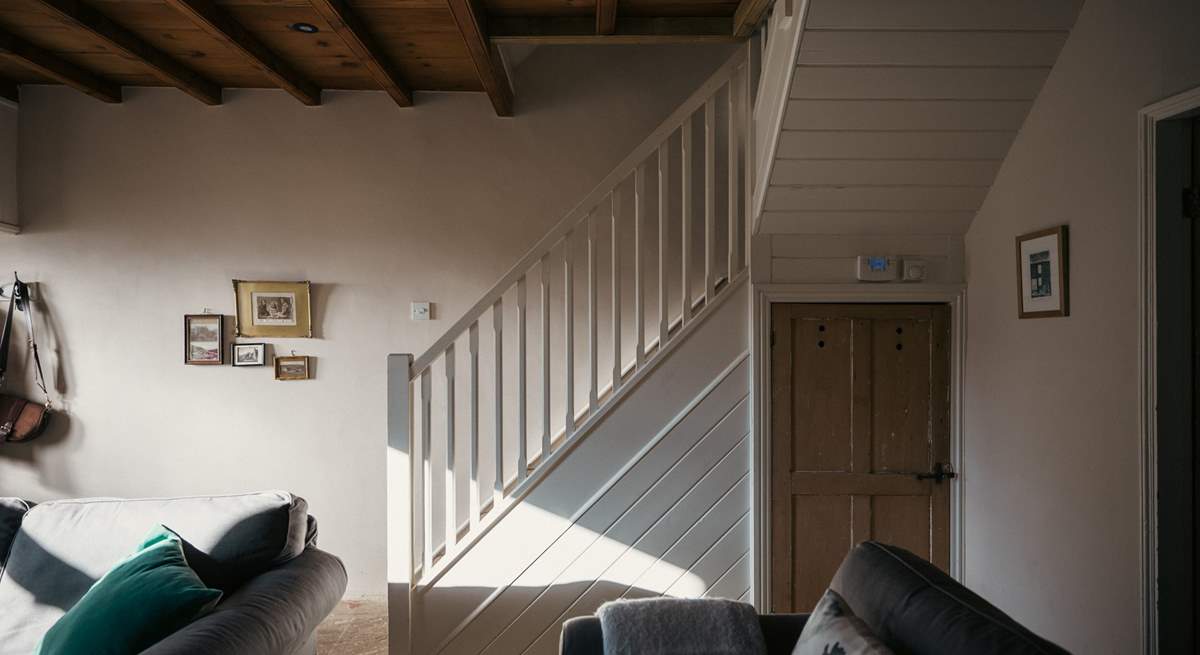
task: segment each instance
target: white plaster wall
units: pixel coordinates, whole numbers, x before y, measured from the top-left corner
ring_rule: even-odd
[[[18,110],[0,100],[0,222],[19,224],[18,209],[17,161],[18,155]]]
[[[1194,28],[1200,23],[1200,5],[1190,0],[1121,1],[1089,0],[966,239],[968,314],[965,469],[966,539],[965,572],[967,584],[1027,625],[1076,653],[1139,653],[1139,507],[1137,408],[1137,109],[1200,83],[1200,44]],[[1071,225],[1071,317],[1055,319],[1017,320],[1014,236],[1062,223]]]
[[[321,546],[345,559],[350,573],[350,596],[385,593],[385,357],[388,352],[421,352],[725,59],[726,48],[539,48],[515,70],[518,118],[497,119],[483,95],[419,94],[417,107],[399,110],[383,93],[327,93],[323,108],[305,108],[281,91],[232,91],[222,107],[206,107],[174,90],[129,89],[124,105],[106,106],[65,88],[25,87],[22,94],[21,187],[25,234],[0,243],[0,262],[37,282],[46,305],[44,354],[65,412],[44,440],[32,446],[0,448],[0,494],[42,498],[98,495],[141,496],[201,493],[279,487],[304,495],[322,523]],[[316,340],[273,340],[276,351],[316,355],[315,381],[276,383],[268,369],[186,367],[181,362],[181,315],[205,309],[234,314],[231,278],[313,280]],[[410,300],[434,301],[435,321],[417,324],[407,320]]]

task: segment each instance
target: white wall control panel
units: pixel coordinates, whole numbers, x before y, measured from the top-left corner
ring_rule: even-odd
[[[916,282],[925,281],[927,274],[927,265],[925,259],[915,258],[904,258],[902,269],[903,267],[902,279],[906,282]]]
[[[411,320],[416,321],[426,321],[431,320],[431,303],[427,301],[411,302]]]
[[[858,255],[857,260],[857,279],[861,281],[880,282],[894,281],[900,277],[898,257],[882,255]]]

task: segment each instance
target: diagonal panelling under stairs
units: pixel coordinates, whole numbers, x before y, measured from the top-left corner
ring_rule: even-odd
[[[431,587],[419,587],[413,595],[413,653],[556,654],[562,621],[591,613],[605,600],[651,595],[749,597],[751,580],[751,482],[748,335],[745,314],[749,299],[747,286],[741,285],[640,384],[654,393],[633,393],[616,408],[545,479]]]

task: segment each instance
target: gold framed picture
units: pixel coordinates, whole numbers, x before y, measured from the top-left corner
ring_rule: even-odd
[[[1018,311],[1019,319],[1069,316],[1069,289],[1068,228],[1064,225],[1021,235],[1016,238]]]
[[[289,282],[233,280],[236,302],[235,337],[312,337],[310,281]]]
[[[222,365],[224,361],[224,342],[223,315],[211,314],[189,314],[184,317],[184,332],[185,340],[184,363],[190,365]]]
[[[310,358],[307,356],[296,356],[278,356],[274,358],[275,374],[275,379],[284,381],[291,380],[306,380],[310,379]]]

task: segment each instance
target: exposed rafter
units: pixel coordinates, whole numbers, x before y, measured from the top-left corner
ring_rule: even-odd
[[[733,36],[740,38],[748,37],[757,27],[771,5],[771,0],[741,0],[736,9],[733,21]]]
[[[595,33],[595,25],[590,17],[575,16],[542,17],[494,16],[489,19],[490,36],[493,43],[565,44],[665,44],[731,42],[738,40],[732,33],[732,20],[727,17],[677,17],[661,18],[628,16],[619,18],[612,33],[601,35]]]
[[[360,60],[380,86],[403,108],[413,105],[413,99],[411,91],[396,68],[382,50],[363,22],[344,0],[310,0],[310,4],[316,9]]]
[[[615,33],[617,23],[617,14],[618,0],[596,0],[596,23],[595,30],[597,34],[606,35]]]
[[[290,93],[305,105],[315,106],[321,103],[321,90],[260,41],[222,9],[209,0],[165,0],[165,2],[191,19],[198,27],[214,37],[228,44],[258,67],[280,87]]]
[[[221,87],[178,62],[90,6],[76,0],[39,0],[43,5],[74,26],[89,32],[124,55],[140,62],[146,66],[160,79],[176,87],[208,105],[220,105],[222,100]]]
[[[40,74],[108,103],[121,103],[122,97],[120,85],[79,67],[27,42],[16,36],[0,30],[0,58],[6,58]]]
[[[507,73],[497,54],[489,41],[484,20],[484,13],[475,0],[448,0],[449,6],[472,59],[480,80],[490,98],[498,116],[513,116],[513,96]]]
[[[0,99],[6,100],[13,103],[19,103],[19,86],[14,82],[10,80],[0,78]]]

